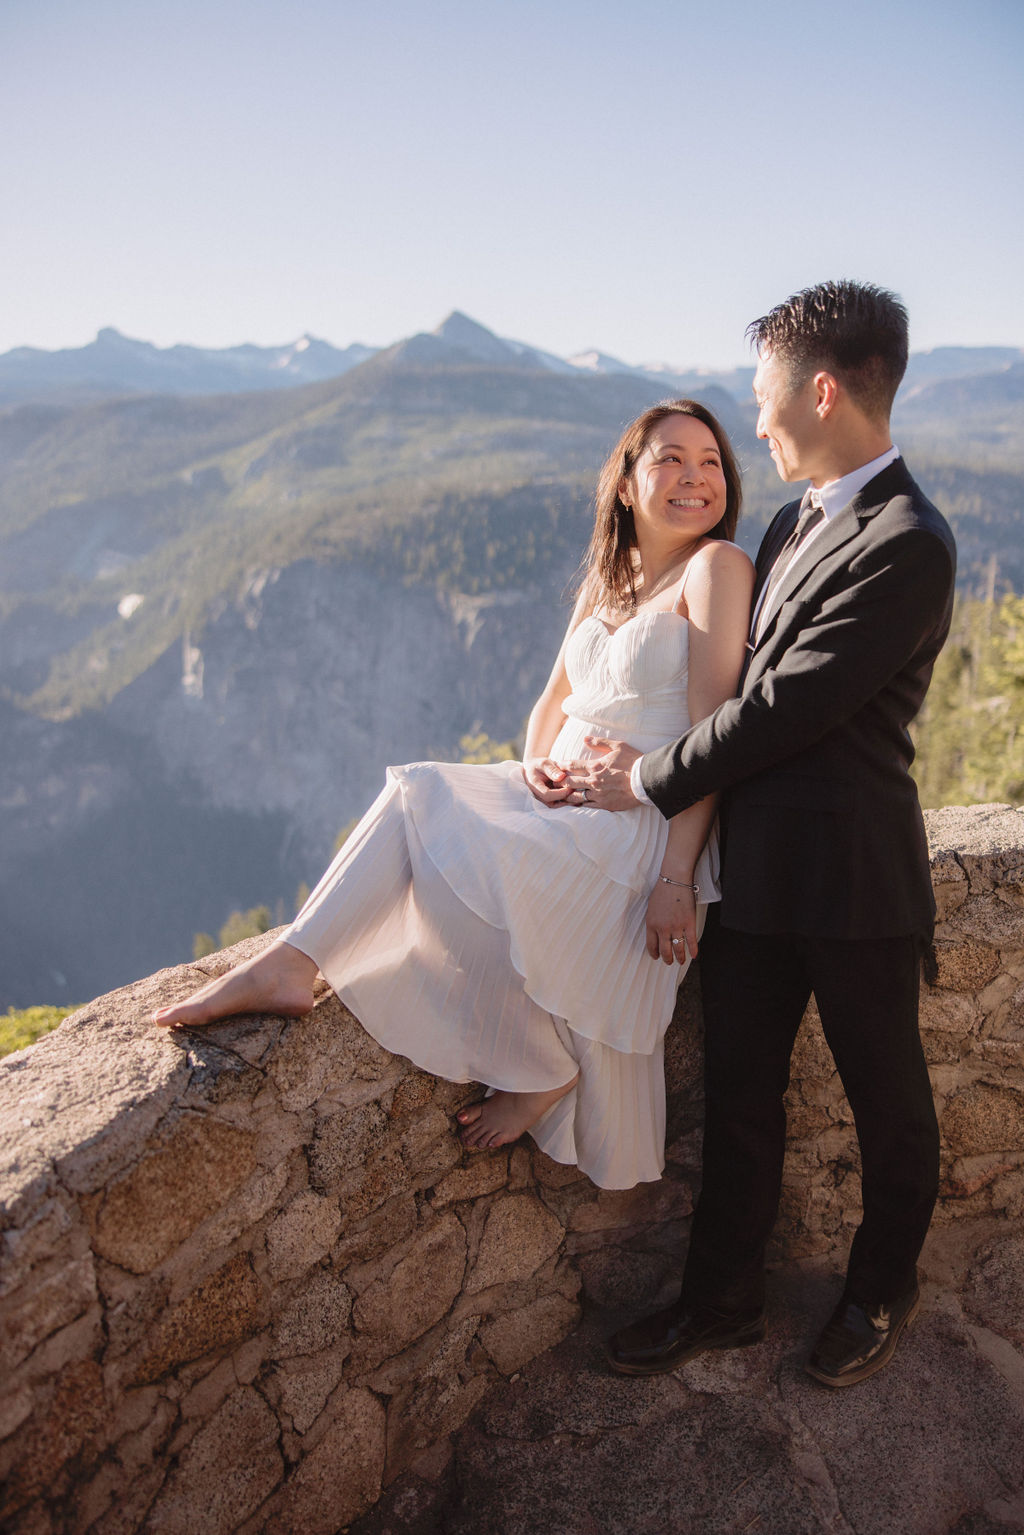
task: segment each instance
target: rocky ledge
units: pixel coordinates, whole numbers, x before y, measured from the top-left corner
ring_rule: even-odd
[[[222,970],[267,939],[153,977],[93,1002],[38,1045],[0,1064],[0,1313],[2,1529],[20,1535],[60,1532],[337,1532],[362,1516],[366,1531],[719,1530],[986,1532],[1022,1528],[1022,1253],[1015,1223],[1024,1211],[1024,813],[992,805],[932,815],[939,970],[921,1013],[943,1126],[943,1192],[926,1267],[926,1311],[901,1347],[898,1367],[836,1400],[799,1375],[799,1354],[828,1305],[857,1208],[856,1148],[849,1114],[812,1014],[800,1036],[790,1098],[790,1138],[771,1339],[756,1349],[699,1362],[655,1384],[615,1380],[602,1371],[596,1335],[620,1315],[668,1292],[699,1175],[700,1086],[699,992],[687,981],[669,1038],[670,1135],[665,1179],[625,1194],[607,1194],[529,1147],[471,1157],[461,1151],[450,1116],[476,1090],[437,1081],[380,1049],[328,992],[302,1020],[244,1018],[203,1033],[170,1037],[146,1024],[148,1011]]]

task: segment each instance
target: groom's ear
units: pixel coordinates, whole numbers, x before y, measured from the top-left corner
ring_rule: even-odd
[[[835,376],[826,370],[819,370],[813,377],[812,381],[815,392],[815,412],[821,420],[827,419],[834,411],[839,395],[840,386]]]

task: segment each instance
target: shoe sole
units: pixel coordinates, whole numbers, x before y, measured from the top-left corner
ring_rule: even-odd
[[[920,1296],[918,1296],[881,1351],[870,1361],[858,1369],[846,1373],[840,1376],[833,1376],[818,1370],[809,1362],[804,1367],[805,1373],[820,1383],[831,1388],[837,1389],[856,1384],[870,1377],[883,1368],[890,1360],[905,1329],[916,1317],[920,1308]]]
[[[661,1362],[649,1365],[631,1364],[616,1360],[609,1352],[606,1356],[611,1369],[616,1373],[633,1376],[644,1376],[675,1371],[701,1353],[717,1350],[748,1347],[761,1342],[765,1336],[765,1325],[763,1320],[728,1337],[694,1344],[670,1362]]]

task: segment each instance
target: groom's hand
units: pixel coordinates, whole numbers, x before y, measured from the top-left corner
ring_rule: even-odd
[[[600,760],[589,764],[569,775],[573,788],[578,791],[586,791],[585,803],[601,809],[619,811],[635,808],[639,803],[633,793],[630,783],[630,769],[642,754],[625,743],[611,741],[600,738],[586,737],[586,745],[603,754]]]

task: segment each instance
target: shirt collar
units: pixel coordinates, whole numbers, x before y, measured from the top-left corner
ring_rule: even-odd
[[[822,486],[819,491],[811,491],[812,499],[819,496],[826,520],[832,518],[844,507],[879,473],[900,456],[899,449],[893,446],[884,453],[868,463],[845,475]]]

